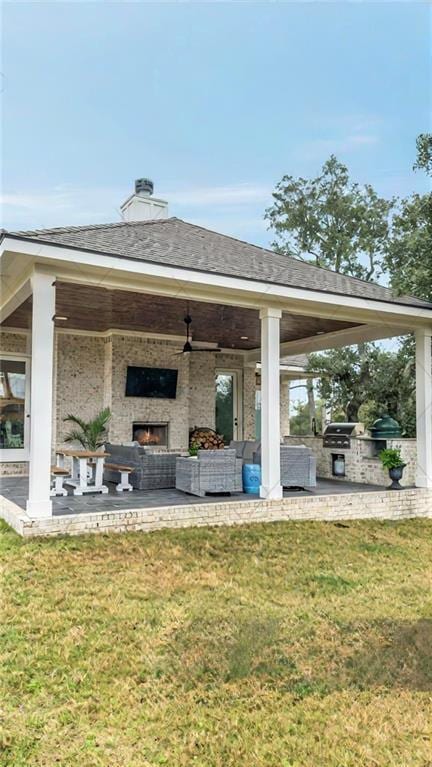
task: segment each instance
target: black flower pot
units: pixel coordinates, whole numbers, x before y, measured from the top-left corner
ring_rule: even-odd
[[[392,479],[392,484],[387,488],[393,490],[403,490],[403,488],[400,484],[399,480],[403,477],[403,471],[406,465],[407,464],[400,464],[402,465],[389,469],[389,474],[391,481]]]

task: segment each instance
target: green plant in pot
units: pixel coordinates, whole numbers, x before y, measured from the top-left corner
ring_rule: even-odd
[[[78,442],[84,450],[92,451],[96,451],[105,444],[107,437],[107,424],[111,417],[111,412],[109,408],[104,408],[91,420],[87,422],[77,416],[69,414],[63,420],[71,423],[74,427],[65,437],[65,442]]]
[[[403,489],[399,481],[403,475],[403,471],[406,465],[401,458],[400,449],[386,448],[379,453],[379,456],[382,463],[383,467],[388,469],[390,478],[392,482],[388,489],[397,490],[401,490]]]
[[[189,449],[189,453],[190,457],[197,457],[198,452],[201,447],[197,442],[192,442],[190,445]]]

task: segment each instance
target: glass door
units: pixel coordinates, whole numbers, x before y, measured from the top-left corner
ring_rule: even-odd
[[[25,460],[28,456],[28,429],[27,408],[29,385],[27,370],[27,360],[20,358],[0,358],[0,461]]]
[[[217,371],[215,379],[215,424],[216,432],[222,436],[226,445],[232,440],[239,439],[239,415],[240,411],[239,402],[239,396],[238,375],[237,371]]]

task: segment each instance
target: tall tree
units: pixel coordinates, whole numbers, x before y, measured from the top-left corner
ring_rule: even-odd
[[[266,212],[265,216],[276,236],[273,246],[277,251],[337,272],[368,280],[376,279],[380,274],[380,259],[384,249],[389,229],[388,218],[394,202],[379,197],[370,184],[362,186],[350,180],[347,167],[333,155],[324,164],[320,174],[314,179],[295,178],[286,174],[278,184],[273,195],[274,203]]]
[[[309,364],[310,369],[320,373],[318,388],[319,394],[333,409],[341,413],[349,421],[365,420],[368,427],[380,415],[386,412],[400,422],[406,436],[413,436],[415,432],[415,396],[413,387],[414,373],[413,369],[412,338],[397,351],[387,351],[374,344],[365,344],[362,350],[355,346],[334,350],[327,353],[310,355]]]
[[[389,273],[391,286],[397,294],[408,293],[427,300],[432,301],[432,192],[423,195],[415,194],[399,202],[397,211],[393,219],[391,234],[385,249],[384,265]],[[432,134],[421,134],[417,140],[417,159],[413,168],[425,171],[428,175],[432,177]]]

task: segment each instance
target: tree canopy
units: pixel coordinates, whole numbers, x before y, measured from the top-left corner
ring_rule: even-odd
[[[386,350],[373,343],[332,350],[326,353],[309,355],[309,367],[320,376],[318,380],[318,394],[335,411],[341,413],[344,419],[350,421],[363,421],[370,427],[374,420],[384,413],[388,413],[400,423],[405,434],[412,435],[415,431],[414,350],[411,336],[396,352]]]
[[[428,133],[422,133],[417,138],[416,142],[417,158],[413,168],[423,170],[430,176],[432,176],[432,134]]]
[[[432,301],[432,192],[422,195],[414,194],[410,197],[398,201],[397,209],[393,218],[391,233],[385,249],[383,265],[390,278],[390,285],[397,294],[408,293],[427,300]],[[413,168],[424,171],[432,177],[432,134],[421,134],[417,140],[417,158]]]
[[[350,180],[347,167],[332,155],[324,164],[319,175],[313,179],[296,178],[286,175],[277,185],[273,195],[274,203],[266,212],[265,216],[276,236],[273,246],[277,251],[334,271],[368,280],[379,277],[381,271],[380,264],[389,230],[389,214],[394,201],[380,198],[371,185],[360,186]]]
[[[307,179],[285,175],[277,185],[273,195],[274,203],[264,214],[276,238],[272,246],[279,252],[348,275],[372,281],[383,275],[395,294],[410,294],[432,302],[432,193],[412,195],[404,199],[382,199],[369,184],[361,186],[350,180],[347,167],[333,155],[325,162],[317,178]],[[387,351],[376,344],[367,344],[310,355],[309,368],[320,375],[318,390],[320,397],[345,418],[352,420],[364,419],[369,424],[384,411],[399,420],[407,437],[415,434],[415,386],[414,343],[411,337],[404,338],[395,351]],[[432,133],[419,134],[416,144],[417,156],[413,168],[432,177]],[[305,407],[297,412],[296,427],[306,423]]]

